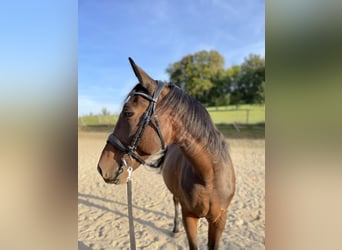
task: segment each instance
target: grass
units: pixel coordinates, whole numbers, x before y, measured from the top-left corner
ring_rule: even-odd
[[[264,139],[265,137],[265,123],[258,123],[256,124],[216,124],[216,126],[221,133],[227,138],[232,139]]]
[[[265,121],[265,109],[264,105],[259,105],[253,104],[255,105],[237,105],[239,106],[233,105],[228,106],[208,107],[207,109],[214,123],[217,124],[226,123],[224,124],[243,123],[247,124],[264,123]]]
[[[234,105],[220,106],[207,107],[207,109],[209,112],[216,111],[236,110],[243,110],[248,109],[253,110],[260,109],[264,110],[264,104],[242,104],[238,105]]]
[[[221,132],[228,138],[250,138],[252,139],[265,137],[265,110],[264,105],[240,105],[238,106],[207,107],[207,109],[213,121]],[[118,119],[118,115],[86,115],[78,118],[79,129],[83,131],[109,132],[113,131],[114,126]]]
[[[87,115],[78,118],[78,125],[82,127],[91,126],[96,126],[109,125],[114,126],[116,123],[118,119],[118,115]]]

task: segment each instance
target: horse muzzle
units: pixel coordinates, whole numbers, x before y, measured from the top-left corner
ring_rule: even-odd
[[[122,173],[123,173],[123,168],[121,167],[119,167],[115,173],[114,177],[110,176],[109,174],[103,173],[101,166],[98,163],[97,168],[97,170],[103,179],[107,184],[119,184],[124,183],[120,181]]]

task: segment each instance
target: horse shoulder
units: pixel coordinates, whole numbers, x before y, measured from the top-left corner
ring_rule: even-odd
[[[168,150],[163,163],[162,166],[162,175],[165,183],[168,188],[172,194],[178,197],[179,195],[180,177],[182,173],[182,171],[181,166],[184,165],[184,157],[178,146],[174,144],[173,144],[168,147]]]

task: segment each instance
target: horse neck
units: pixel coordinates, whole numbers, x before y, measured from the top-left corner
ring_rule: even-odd
[[[220,156],[217,154],[213,154],[207,149],[206,144],[207,142],[199,140],[194,138],[194,136],[187,131],[188,130],[184,128],[175,134],[179,135],[175,139],[177,145],[180,147],[183,153],[191,164],[193,168],[199,176],[201,176],[203,180],[207,183],[211,183],[214,177],[215,171],[214,171],[218,164],[222,162]]]
[[[205,178],[211,179],[216,171],[218,166],[227,160],[226,153],[227,153],[224,139],[219,133],[212,122],[208,113],[205,108],[192,98],[175,87],[170,96],[164,99],[164,103],[160,106],[161,114],[161,123],[165,124],[164,131],[165,132],[167,145],[173,143],[178,145],[197,173]]]

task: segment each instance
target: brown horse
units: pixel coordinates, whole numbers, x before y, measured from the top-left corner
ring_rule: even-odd
[[[181,206],[183,222],[189,243],[190,249],[197,249],[197,225],[199,218],[203,217],[207,219],[209,227],[208,234],[208,249],[218,249],[219,241],[225,226],[227,210],[235,191],[235,176],[232,163],[224,137],[216,128],[205,108],[179,88],[173,85],[154,80],[148,75],[130,59],[130,62],[139,82],[128,95],[114,131],[109,137],[98,163],[98,171],[107,183],[125,183],[128,175],[127,165],[135,169],[142,164],[157,168],[162,163],[163,177],[166,185],[173,195],[175,207],[174,233],[179,232],[179,202]]]

